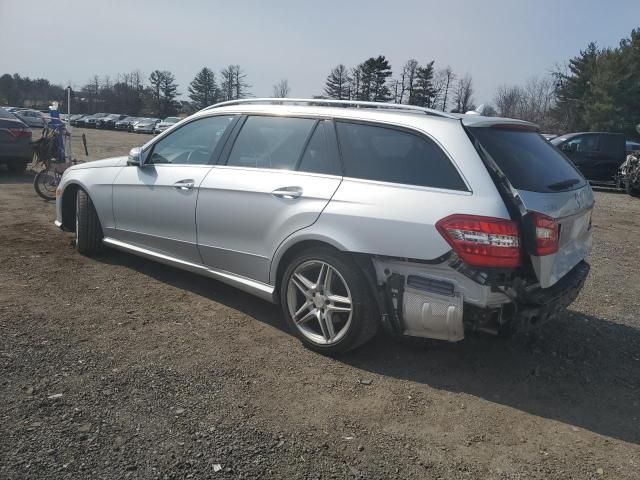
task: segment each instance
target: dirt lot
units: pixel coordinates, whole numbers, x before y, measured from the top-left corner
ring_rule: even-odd
[[[381,335],[363,349],[336,361],[307,351],[286,330],[276,307],[219,283],[115,251],[93,259],[75,254],[71,237],[53,227],[54,205],[36,197],[28,176],[16,177],[0,170],[0,479],[240,478],[495,479],[640,479],[640,200],[618,194],[598,193],[594,222],[595,244],[587,286],[564,319],[544,327],[533,337],[506,342],[484,336],[456,344],[399,341]],[[123,152],[145,141],[143,135],[88,131],[92,158]]]

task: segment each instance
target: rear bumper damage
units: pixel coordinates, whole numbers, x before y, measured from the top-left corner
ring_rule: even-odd
[[[466,332],[476,331],[505,336],[528,331],[548,321],[561,316],[567,307],[575,300],[583,286],[591,267],[583,260],[551,287],[542,289],[538,284],[528,284],[517,278],[509,285],[499,287],[480,283],[449,267],[446,263],[435,265],[418,264],[391,260],[373,259],[383,310],[383,323],[387,329],[396,334],[445,340],[454,342],[462,340]]]

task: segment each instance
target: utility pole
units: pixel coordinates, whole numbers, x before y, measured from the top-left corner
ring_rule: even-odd
[[[67,88],[67,115],[69,118],[71,114],[70,110],[71,102],[71,88],[70,84]],[[68,118],[67,121],[69,120]]]

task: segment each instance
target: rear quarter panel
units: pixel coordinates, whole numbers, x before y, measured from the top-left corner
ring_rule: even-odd
[[[294,234],[281,246],[274,259],[271,270],[271,278],[273,282],[279,260],[286,249],[295,244],[298,239],[313,238],[331,238],[330,243],[342,250],[377,255],[428,260],[437,259],[452,249],[435,228],[436,221],[455,213],[487,216],[509,219],[509,214],[490,176],[460,122],[430,122],[426,127],[419,122],[413,125],[407,125],[429,136],[440,145],[460,172],[470,191],[455,191],[356,179],[345,177],[331,200],[318,219],[313,225]]]

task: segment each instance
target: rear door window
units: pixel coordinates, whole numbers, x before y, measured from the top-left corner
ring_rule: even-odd
[[[299,164],[298,171],[305,172],[333,175],[341,175],[341,167],[336,149],[332,147],[327,134],[327,128],[331,128],[327,121],[320,121],[317,125],[307,145]]]
[[[303,149],[316,122],[312,119],[264,116],[251,116],[247,119],[237,137],[228,158],[227,165],[244,167],[273,169],[294,170],[302,154]]]
[[[463,180],[444,152],[432,141],[422,136],[397,129],[366,124],[343,122],[336,122],[340,147],[344,165],[344,174],[348,177],[403,184],[457,190],[467,190]]]
[[[586,181],[574,166],[555,148],[537,132],[517,129],[486,127],[473,127],[468,129],[489,154],[511,183],[515,189],[539,192],[554,192],[579,188],[585,185]]]

